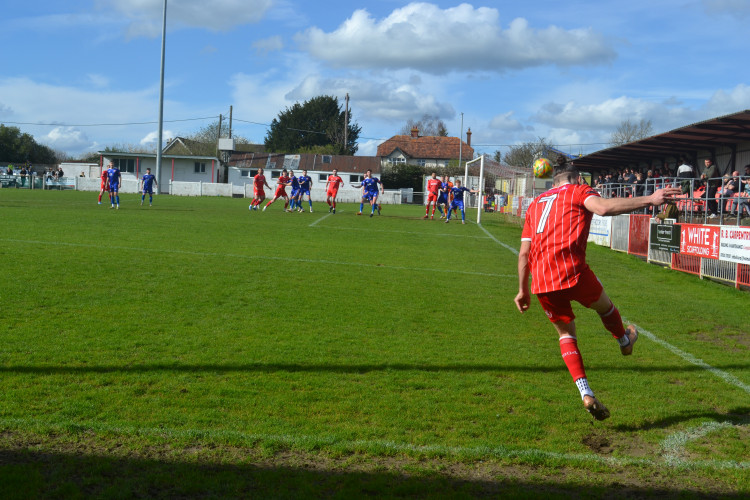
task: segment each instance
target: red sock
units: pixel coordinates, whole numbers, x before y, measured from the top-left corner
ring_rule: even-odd
[[[613,337],[617,339],[621,338],[626,334],[619,311],[613,304],[609,311],[600,317],[603,324],[608,331],[612,333]]]
[[[336,208],[336,203],[335,199],[332,203],[332,207],[335,208]]]
[[[98,198],[98,201],[101,202],[102,198],[102,194],[101,192]]]
[[[586,377],[582,357],[577,345],[577,339],[574,337],[567,336],[560,338],[560,346],[562,357],[574,381]]]
[[[327,200],[327,204],[330,206],[332,206],[331,201],[329,200]]]

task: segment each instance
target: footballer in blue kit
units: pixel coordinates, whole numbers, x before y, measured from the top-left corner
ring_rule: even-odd
[[[296,209],[301,212],[300,195],[300,187],[299,178],[294,175],[293,170],[289,170],[288,174],[290,182],[291,189],[290,200],[290,207],[286,210],[290,212]]]
[[[312,184],[312,178],[307,175],[307,170],[303,170],[303,175],[299,176],[298,180],[300,188],[299,201],[300,211],[302,211],[301,205],[302,197],[306,195],[308,200],[310,213],[313,212],[310,191]]]
[[[158,183],[155,176],[151,174],[151,169],[147,168],[146,174],[142,176],[141,183],[141,188],[142,194],[141,205],[143,205],[145,198],[146,193],[150,194],[149,195],[149,206],[152,206],[153,196],[153,186],[155,183],[158,187]]]
[[[457,178],[456,185],[451,189],[451,193],[453,196],[453,200],[448,211],[446,222],[447,224],[451,218],[451,213],[459,209],[461,210],[462,224],[465,224],[465,213],[463,197],[464,192],[475,193],[479,192],[476,190],[471,190],[461,185],[461,180]]]
[[[447,214],[449,206],[449,194],[451,187],[448,181],[448,176],[444,175],[439,189],[439,193],[438,197],[437,206],[441,214],[441,218],[445,218]]]
[[[116,208],[119,209],[119,186],[121,179],[121,174],[119,169],[114,166],[114,163],[110,162],[107,171],[109,186],[109,191],[111,206],[111,208],[115,208],[115,202],[116,204]]]
[[[365,178],[357,185],[355,183],[355,187],[362,187],[362,198],[358,215],[361,215],[363,210],[365,201],[369,202],[371,205],[371,212],[370,217],[374,216],[374,210],[377,208],[380,215],[380,205],[377,203],[379,194],[381,194],[383,189],[381,181],[379,179],[372,177],[372,172],[368,169],[365,174]]]

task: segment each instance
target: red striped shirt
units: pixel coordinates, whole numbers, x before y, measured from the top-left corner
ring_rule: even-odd
[[[537,197],[528,208],[521,241],[530,241],[529,265],[532,279],[531,292],[535,294],[544,293],[571,288],[577,283],[581,273],[588,268],[585,257],[588,236],[593,213],[585,209],[584,202],[589,196],[600,196],[589,185],[565,184],[548,191]]]

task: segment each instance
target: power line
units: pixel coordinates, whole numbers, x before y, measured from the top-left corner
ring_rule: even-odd
[[[114,126],[127,126],[134,125],[157,124],[158,121],[135,122],[119,123],[82,124],[51,123],[23,122],[2,121],[3,124],[23,125],[44,126],[54,126],[77,127],[91,127]],[[178,122],[197,121],[211,119],[217,119],[219,116],[211,116],[209,117],[193,118],[170,120],[164,120],[165,124],[167,122],[171,123]]]

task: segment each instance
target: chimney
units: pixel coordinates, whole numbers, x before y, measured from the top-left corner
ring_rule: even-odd
[[[466,142],[468,146],[471,146],[471,137],[472,133],[470,128],[468,128],[466,135]]]
[[[418,138],[419,136],[419,131],[417,127],[415,125],[411,130],[411,137],[414,138]]]

